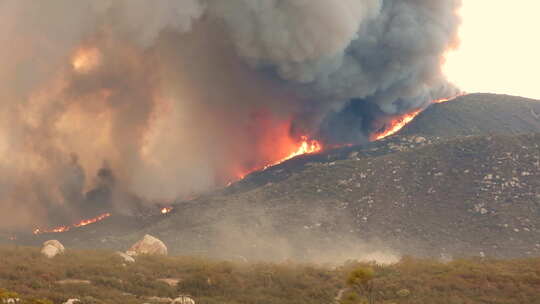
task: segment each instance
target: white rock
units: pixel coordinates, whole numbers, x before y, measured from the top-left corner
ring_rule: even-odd
[[[59,254],[62,254],[65,250],[64,246],[58,241],[56,240],[50,240],[43,243],[43,246],[41,250],[41,254],[42,254],[48,258],[52,258]]]
[[[68,299],[67,301],[62,304],[73,304],[80,303],[82,302],[78,299]]]
[[[172,304],[195,304],[195,303],[194,299],[189,296],[185,295],[180,295],[180,296],[173,300]]]
[[[149,235],[145,235],[142,239],[134,244],[126,253],[127,255],[131,256],[135,256],[143,254],[144,255],[168,255],[168,250],[165,244],[160,240],[154,237]]]
[[[48,245],[50,245],[55,247],[61,252],[59,253],[64,253],[65,249],[65,247],[57,240],[49,240],[43,243],[43,245],[44,247]]]
[[[51,245],[45,245],[41,250],[41,254],[48,258],[53,258],[61,252],[55,247]]]
[[[56,240],[49,240],[45,242],[44,241],[41,251],[42,254],[48,258],[52,258],[59,254],[63,254],[65,250],[64,246],[58,241]]]
[[[57,284],[62,285],[91,285],[92,283],[92,282],[88,280],[72,279],[66,279],[62,280],[56,281]]]
[[[173,299],[169,298],[166,298],[153,296],[154,297],[148,297],[147,300],[153,303],[172,303]]]
[[[157,281],[162,282],[172,287],[173,287],[177,286],[180,281],[181,283],[181,280],[180,279],[172,278],[162,278],[157,280]]]
[[[422,137],[416,137],[414,141],[418,144],[426,142],[426,138]]]
[[[116,252],[116,254],[122,258],[124,262],[129,263],[134,263],[135,261],[135,259],[131,256],[123,252]]]

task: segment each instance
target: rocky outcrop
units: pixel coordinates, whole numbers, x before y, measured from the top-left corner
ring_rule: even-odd
[[[148,302],[144,303],[146,304],[147,303],[149,302],[150,303],[172,303],[173,299],[172,298],[168,298],[160,297],[152,296],[154,297],[148,297],[147,300]]]
[[[180,279],[172,278],[162,278],[157,280],[157,281],[162,282],[172,287],[176,287],[181,280]]]
[[[160,240],[150,235],[145,235],[141,240],[137,242],[126,252],[128,256],[147,255],[168,255],[168,250],[165,244]]]
[[[92,284],[91,281],[87,280],[71,279],[64,279],[66,280],[62,280],[56,281],[57,284],[62,285],[90,285]]]
[[[53,258],[56,256],[65,252],[65,248],[64,247],[59,241],[55,240],[49,240],[45,242],[44,241],[41,251],[42,254],[48,258]]]
[[[180,296],[174,299],[172,303],[173,304],[195,304],[195,303],[194,299],[189,296],[185,295],[180,295]]]
[[[119,252],[121,251],[115,253],[122,258],[123,262],[128,263],[134,263],[135,261],[135,259],[131,256],[123,252]]]

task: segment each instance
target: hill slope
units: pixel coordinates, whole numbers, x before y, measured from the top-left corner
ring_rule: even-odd
[[[410,135],[435,136],[447,138],[458,136],[493,134],[520,134],[540,132],[540,100],[535,100],[505,95],[485,94],[470,94],[455,99],[449,102],[433,105],[421,114],[399,133],[405,136]]]
[[[398,135],[360,147],[349,147],[326,152],[319,155],[306,155],[249,176],[232,186],[203,195],[193,200],[177,202],[174,212],[164,217],[159,215],[133,219],[114,216],[98,224],[53,236],[47,235],[19,239],[19,243],[36,244],[50,237],[58,238],[70,247],[125,249],[146,232],[161,238],[177,253],[228,257],[242,257],[273,259],[297,258],[321,260],[331,260],[365,256],[392,260],[396,255],[407,254],[425,256],[488,255],[500,257],[518,257],[540,254],[540,122],[535,116],[540,111],[540,102],[501,95],[474,94],[430,107]],[[533,132],[538,134],[515,135]]]

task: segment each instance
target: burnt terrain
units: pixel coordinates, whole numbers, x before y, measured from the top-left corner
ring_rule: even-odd
[[[22,244],[37,244],[46,239],[57,238],[70,247],[124,249],[147,232],[162,239],[173,253],[214,256],[229,258],[330,260],[376,255],[380,258],[402,255],[428,256],[443,258],[462,256],[522,257],[540,256],[540,101],[500,95],[474,94],[432,106],[397,135],[368,145],[350,147],[299,157],[261,172],[256,172],[229,187],[211,192],[190,200],[176,202],[174,211],[166,215],[155,212],[144,216],[130,217],[113,216],[99,223],[54,235],[18,235],[15,241],[8,240],[6,235],[1,242],[16,242]]]

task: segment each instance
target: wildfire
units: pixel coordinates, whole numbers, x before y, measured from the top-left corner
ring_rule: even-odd
[[[282,163],[288,160],[298,156],[308,154],[312,154],[320,152],[323,150],[322,144],[316,140],[311,140],[306,136],[301,136],[301,140],[298,146],[294,148],[295,150],[285,157],[273,162],[268,164],[261,168],[259,170],[264,170],[268,168]],[[246,174],[242,174],[240,179],[242,179],[248,174],[253,171],[257,171],[258,169],[254,169],[256,170],[252,170]]]
[[[395,118],[386,124],[387,126],[381,132],[377,132],[371,135],[370,141],[374,141],[381,140],[398,132],[409,123],[414,120],[415,117],[419,115],[422,111],[422,109],[417,110]]]
[[[270,167],[280,164],[288,160],[301,155],[309,154],[313,154],[323,151],[323,146],[319,141],[310,139],[306,136],[300,136],[300,142],[291,147],[290,152],[287,156],[281,158],[275,161],[270,162],[263,166],[241,171],[236,174],[236,180],[227,183],[227,187],[231,186],[235,181],[244,179],[245,176],[251,173],[256,171],[265,170]]]
[[[90,72],[94,69],[100,64],[101,60],[101,52],[96,48],[80,48],[73,56],[71,64],[72,64],[74,70],[79,73],[86,73]]]
[[[371,135],[370,140],[375,141],[380,140],[397,133],[398,132],[409,123],[415,119],[424,109],[419,109],[412,112],[404,114],[401,116],[394,118],[386,124],[385,128],[381,131]],[[465,95],[465,93],[461,93],[461,94],[454,96],[450,98],[444,98],[433,100],[431,104],[438,104],[446,102],[454,99],[461,96]]]
[[[303,136],[302,135],[300,144],[296,150],[291,153],[287,156],[279,160],[264,167],[264,169],[265,169],[271,166],[277,165],[295,157],[306,154],[313,154],[322,151],[322,146],[318,141],[314,140],[309,140],[307,136]]]
[[[78,223],[73,225],[73,227],[81,227],[98,222],[106,218],[111,216],[113,214],[107,213],[105,213],[95,218],[84,220]]]
[[[37,235],[47,233],[59,233],[66,232],[72,229],[72,228],[76,228],[86,226],[100,221],[111,216],[113,214],[109,213],[105,213],[97,217],[83,220],[70,226],[59,226],[52,229],[43,229],[37,228],[33,230],[33,234]]]
[[[170,213],[173,209],[173,207],[163,207],[160,211],[162,212],[160,213],[164,215]]]

